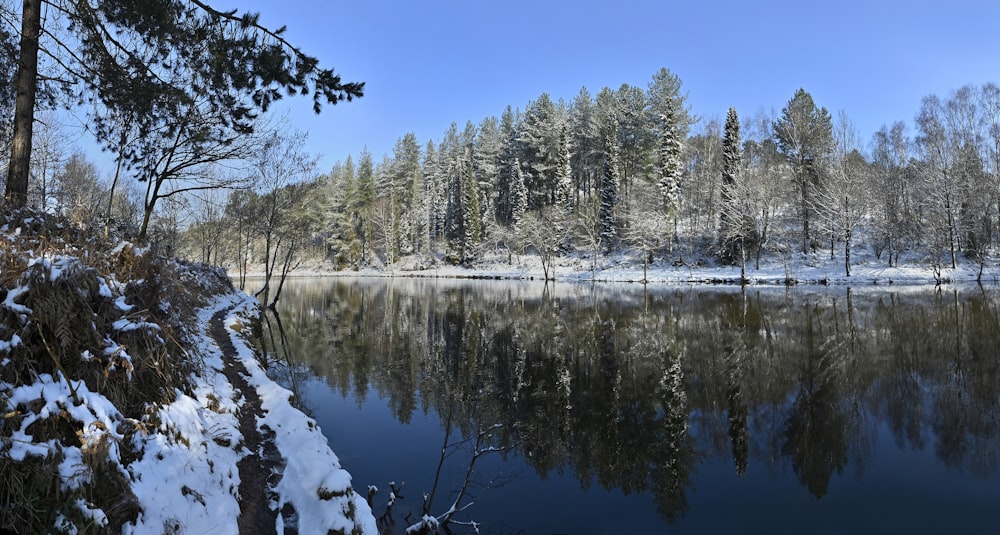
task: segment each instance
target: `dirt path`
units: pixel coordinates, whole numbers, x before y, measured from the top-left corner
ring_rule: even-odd
[[[273,497],[269,490],[278,479],[281,459],[274,445],[273,438],[267,435],[267,429],[259,430],[257,426],[257,418],[263,416],[261,401],[255,388],[244,379],[247,371],[237,357],[237,353],[223,321],[231,309],[223,309],[213,315],[210,321],[209,332],[222,351],[225,368],[223,372],[238,394],[242,394],[244,399],[238,418],[240,431],[243,437],[245,446],[251,453],[238,463],[240,478],[239,492],[241,513],[238,523],[239,532],[249,534],[276,534],[277,511],[272,510],[269,504]],[[296,533],[292,526],[285,525],[285,533]]]

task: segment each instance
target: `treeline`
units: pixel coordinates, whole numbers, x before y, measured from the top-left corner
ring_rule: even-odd
[[[996,246],[995,222],[1000,213],[1000,86],[962,87],[943,98],[933,94],[923,99],[912,128],[901,122],[885,126],[864,141],[843,111],[834,117],[801,88],[778,113],[762,111],[741,117],[730,108],[724,121],[698,119],[689,107],[678,76],[662,68],[644,88],[626,85],[592,94],[584,87],[570,103],[542,94],[522,110],[507,107],[501,115],[460,127],[454,122],[440,140],[421,143],[413,134],[404,135],[380,162],[365,150],[312,180],[294,179],[257,172],[258,189],[232,192],[224,209],[195,209],[181,246],[189,256],[230,266],[266,263],[271,270],[292,266],[303,254],[328,259],[338,268],[379,267],[401,263],[417,268],[442,261],[461,264],[528,253],[540,255],[546,272],[556,256],[578,254],[599,262],[602,255],[623,250],[647,261],[668,260],[675,264],[715,258],[724,263],[753,266],[768,254],[786,261],[800,253],[840,257],[849,276],[852,252],[862,251],[891,266],[905,261],[940,268],[957,266],[964,257],[983,268]]]

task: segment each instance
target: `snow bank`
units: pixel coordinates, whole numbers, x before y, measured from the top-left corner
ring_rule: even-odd
[[[257,389],[265,415],[258,421],[258,428],[273,431],[275,444],[285,464],[281,478],[275,489],[279,496],[278,510],[282,510],[286,504],[292,505],[297,514],[297,526],[300,533],[352,532],[356,525],[364,533],[377,533],[376,523],[368,504],[351,486],[351,475],[341,467],[339,459],[329,446],[327,440],[316,422],[291,405],[292,393],[271,380],[259,364],[253,351],[240,336],[244,319],[250,315],[249,308],[256,307],[256,301],[245,300],[235,305],[225,322],[241,362],[248,372],[247,381]]]

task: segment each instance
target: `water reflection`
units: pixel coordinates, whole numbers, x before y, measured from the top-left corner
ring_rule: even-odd
[[[448,415],[448,426],[466,438],[497,424],[496,446],[515,449],[538,475],[573,473],[584,490],[595,482],[603,488],[652,495],[660,516],[672,523],[685,515],[699,464],[725,458],[739,477],[757,469],[778,472],[788,466],[803,489],[818,501],[828,494],[832,481],[846,473],[862,478],[874,454],[877,430],[887,427],[900,451],[931,449],[942,464],[980,478],[996,477],[1000,432],[1000,329],[997,292],[983,290],[909,291],[678,289],[644,292],[641,288],[564,286],[553,289],[529,284],[364,279],[299,282],[287,287],[281,312],[288,335],[284,347],[334,388],[363,402],[371,388],[388,401],[393,416],[406,424],[417,411]]]

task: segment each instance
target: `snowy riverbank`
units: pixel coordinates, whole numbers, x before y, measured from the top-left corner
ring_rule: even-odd
[[[291,404],[291,393],[271,380],[258,362],[258,355],[245,337],[248,325],[259,312],[257,302],[237,292],[220,296],[198,313],[199,325],[209,327],[212,317],[221,312],[236,354],[227,356],[207,331],[194,352],[201,357],[204,369],[194,381],[192,394],[182,394],[171,404],[160,409],[163,434],[147,442],[144,458],[129,469],[143,511],[134,526],[126,526],[124,533],[158,533],[162,526],[176,525],[183,533],[238,533],[241,473],[236,464],[248,455],[264,455],[265,444],[254,444],[255,452],[248,449],[239,433],[239,412],[260,410],[255,425],[266,433],[275,448],[279,473],[277,484],[268,492],[271,508],[277,513],[276,532],[293,527],[300,533],[376,533],[375,521],[365,500],[351,488],[351,475],[342,468],[317,424]],[[222,372],[232,358],[246,369],[245,379],[260,401],[260,408],[248,406],[246,394],[233,386]],[[255,526],[267,532],[271,526]]]
[[[351,480],[314,421],[292,405],[291,394],[268,377],[251,338],[261,312],[256,300],[235,289],[221,269],[160,257],[126,242],[104,240],[48,216],[27,211],[0,215],[0,448],[0,529],[22,534],[88,532],[226,534],[249,533],[377,533],[369,504],[351,488]]]
[[[666,285],[715,284],[741,284],[740,266],[720,266],[709,260],[701,260],[675,265],[661,261],[644,267],[634,254],[620,254],[601,256],[596,263],[586,256],[567,256],[553,259],[547,270],[537,255],[514,255],[508,259],[506,254],[489,255],[468,266],[451,265],[436,259],[432,261],[416,257],[405,257],[396,263],[386,266],[341,270],[322,262],[304,262],[288,276],[298,277],[352,276],[454,278],[524,280],[544,280],[548,271],[548,279],[566,282],[597,282],[642,283]],[[980,279],[978,265],[970,261],[960,263],[956,268],[942,267],[937,273],[930,263],[917,260],[904,261],[900,266],[888,266],[885,261],[859,255],[861,260],[851,266],[851,275],[846,275],[842,259],[831,259],[825,254],[801,255],[783,259],[765,258],[757,270],[750,262],[746,268],[745,277],[750,285],[820,284],[852,286],[897,285],[976,284],[978,278],[984,284],[1000,284],[1000,267],[995,263],[987,263]],[[248,276],[261,277],[264,273],[262,265],[249,266]],[[230,267],[228,273],[233,280],[238,280],[239,273]]]

